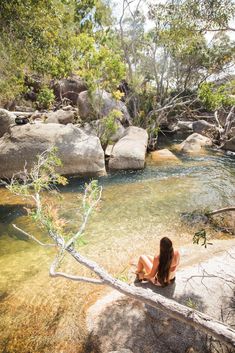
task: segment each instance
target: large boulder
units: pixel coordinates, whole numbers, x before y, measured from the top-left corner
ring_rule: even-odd
[[[123,116],[121,121],[125,126],[129,126],[131,123],[131,119],[129,113],[125,104],[121,101],[115,100],[109,92],[103,91],[93,93],[92,98],[87,90],[83,92],[78,95],[78,105],[80,118],[84,121],[89,122],[108,115],[111,111],[116,110],[121,111]]]
[[[229,150],[230,151],[235,152],[235,136],[233,137],[225,142],[225,143],[222,148],[225,150]]]
[[[16,116],[12,113],[4,109],[0,109],[0,137],[2,137],[6,132],[10,132],[10,128],[12,124],[15,124],[15,120]]]
[[[130,169],[134,170],[139,169],[143,169],[145,165],[145,157],[147,146],[148,138],[148,134],[144,129],[132,126],[126,129],[124,135],[114,146],[111,153],[109,163],[109,168],[112,170],[126,170]]]
[[[73,123],[75,115],[73,111],[69,110],[68,111],[66,110],[61,109],[53,112],[49,112],[47,115],[46,123],[57,123],[67,125],[65,124]]]
[[[94,136],[88,136],[83,131],[71,124],[66,125],[54,124],[39,124],[29,124],[20,126],[16,126],[11,129],[11,134],[5,134],[0,140],[0,178],[11,178],[13,174],[23,170],[24,166],[30,169],[37,156],[52,146],[58,147],[58,156],[64,165],[58,169],[58,172],[65,175],[105,175],[104,153],[98,138]]]
[[[78,97],[79,93],[83,91],[87,90],[87,86],[81,78],[75,75],[69,78],[65,78],[55,82],[55,84],[53,81],[53,87],[54,93],[57,99],[61,100],[65,98],[69,100],[73,105],[77,105]]]
[[[194,121],[192,124],[193,132],[197,133],[211,137],[217,138],[215,137],[217,137],[219,133],[219,129],[213,124],[206,122],[208,121],[202,120],[197,120],[199,121]]]
[[[204,136],[197,133],[194,133],[189,136],[188,136],[186,140],[181,143],[178,147],[178,148],[181,152],[192,153],[196,153],[201,151],[203,147],[212,145],[212,142],[210,138]]]

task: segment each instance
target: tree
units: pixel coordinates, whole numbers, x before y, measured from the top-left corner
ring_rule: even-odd
[[[0,20],[1,24],[0,33],[0,84],[1,92],[0,103],[4,104],[18,95],[26,92],[31,81],[31,77],[38,76],[44,85],[48,84],[52,78],[59,79],[68,76],[77,71],[85,76],[91,86],[97,85],[101,79],[105,89],[109,82],[113,87],[125,73],[120,58],[107,43],[108,29],[103,28],[111,22],[110,8],[104,0],[67,1],[61,0],[38,1],[25,0],[10,2],[0,2]],[[29,84],[25,85],[26,77]]]
[[[53,277],[61,277],[72,280],[86,282],[101,285],[108,285],[124,294],[161,310],[174,318],[191,325],[216,338],[230,347],[234,347],[235,341],[235,331],[222,323],[214,320],[206,315],[184,306],[162,296],[157,294],[147,292],[143,289],[134,287],[114,278],[96,263],[88,259],[80,254],[78,248],[78,240],[84,230],[90,215],[97,205],[101,197],[102,188],[94,181],[87,185],[85,191],[82,203],[83,211],[83,220],[79,230],[72,234],[66,230],[66,222],[60,218],[59,213],[58,206],[50,204],[45,198],[43,191],[52,191],[55,185],[67,183],[66,179],[55,172],[55,168],[60,165],[60,161],[56,156],[56,151],[53,149],[43,153],[38,159],[31,171],[24,170],[20,175],[21,181],[17,180],[15,176],[6,187],[13,193],[29,199],[35,203],[35,209],[28,211],[34,221],[39,223],[41,227],[47,230],[48,236],[52,243],[43,243],[38,239],[15,226],[16,229],[43,246],[54,246],[57,250],[57,255],[50,267],[49,274]],[[63,260],[65,252],[70,254],[75,260],[89,269],[94,274],[99,278],[90,277],[90,278],[71,275],[63,272],[59,270]]]

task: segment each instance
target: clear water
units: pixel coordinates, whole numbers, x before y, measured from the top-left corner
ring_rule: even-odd
[[[192,242],[193,229],[181,222],[180,213],[207,207],[213,209],[235,204],[235,155],[212,151],[207,153],[199,156],[178,155],[181,164],[149,165],[142,171],[113,173],[98,180],[103,187],[102,199],[98,210],[92,215],[84,236],[84,242],[81,246],[81,252],[98,262],[115,276],[127,280],[131,270],[129,263],[143,252],[155,254],[160,238],[167,235],[172,238],[177,248]],[[49,279],[48,274],[48,267],[53,258],[54,250],[42,248],[24,238],[12,228],[12,222],[44,240],[46,235],[27,217],[23,208],[26,202],[8,193],[4,188],[0,188],[0,347],[0,351],[21,353],[28,352],[80,352],[85,332],[83,321],[86,309],[103,291],[102,287],[72,283],[63,279]],[[77,208],[85,180],[72,178],[68,186],[61,189],[63,196],[63,213],[75,229],[81,218]],[[64,265],[64,269],[71,273],[88,274],[85,270],[68,258]],[[227,240],[225,236],[218,234],[216,236]]]

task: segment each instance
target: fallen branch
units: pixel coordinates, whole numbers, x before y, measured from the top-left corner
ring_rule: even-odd
[[[225,207],[227,208],[223,208],[216,210],[213,211],[208,213],[209,217],[210,216],[221,213],[226,212],[235,211],[235,207]]]

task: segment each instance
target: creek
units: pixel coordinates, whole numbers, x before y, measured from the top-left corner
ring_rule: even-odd
[[[209,150],[204,154],[196,156],[179,155],[180,164],[168,163],[157,165],[148,164],[144,170],[114,173],[98,179],[103,188],[102,199],[98,208],[91,216],[80,246],[81,252],[96,261],[118,278],[129,281],[131,270],[130,262],[143,252],[155,254],[161,236],[168,236],[173,240],[175,247],[182,248],[192,243],[194,229],[181,221],[181,213],[204,208],[214,209],[235,205],[235,155],[216,151]],[[12,222],[44,240],[42,232],[25,213],[23,200],[12,195],[5,188],[0,188],[0,351],[9,353],[44,352],[59,352],[74,353],[81,352],[86,335],[84,320],[87,308],[104,293],[104,288],[95,286],[73,283],[63,279],[50,279],[48,275],[48,267],[53,258],[54,250],[43,248],[24,238],[12,228]],[[71,227],[76,227],[80,220],[78,208],[84,186],[85,180],[74,178],[61,190],[63,197],[63,214],[71,223]],[[88,272],[68,257],[62,267],[70,273],[88,274]],[[214,231],[213,236],[226,242],[231,240],[231,236]],[[166,140],[162,145],[166,146]]]

